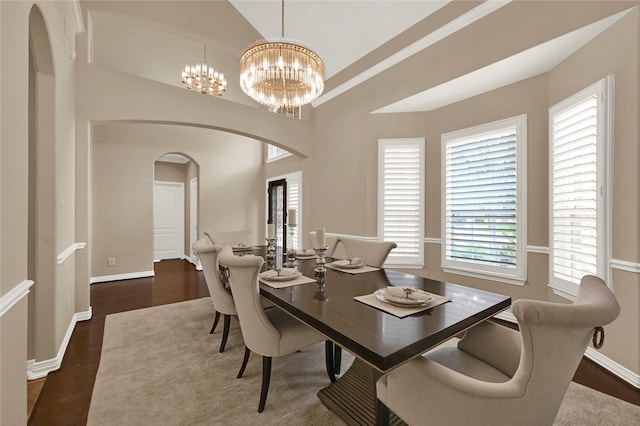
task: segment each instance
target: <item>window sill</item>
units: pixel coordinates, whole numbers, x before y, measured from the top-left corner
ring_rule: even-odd
[[[578,290],[579,286],[575,284],[567,283],[549,283],[548,287],[552,288],[554,293],[555,294],[569,300],[574,301],[576,300]]]
[[[505,283],[520,286],[524,286],[527,278],[513,276],[509,276],[502,274],[494,272],[489,272],[459,268],[449,266],[441,265],[444,272],[461,275],[493,281]]]

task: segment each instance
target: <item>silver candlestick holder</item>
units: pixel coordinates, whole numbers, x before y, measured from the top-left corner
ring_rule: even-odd
[[[287,245],[288,247],[286,255],[287,259],[285,266],[288,267],[294,267],[296,258],[295,256],[296,252],[294,244],[294,235],[296,224],[287,225],[289,233],[289,240]]]
[[[267,258],[272,260],[275,256],[275,247],[276,239],[274,238],[266,238],[267,244]]]
[[[327,270],[325,266],[325,254],[328,249],[328,245],[327,247],[315,248],[314,249],[317,255],[318,256],[316,260],[317,266],[314,270],[316,274],[322,276],[322,275],[326,275]]]

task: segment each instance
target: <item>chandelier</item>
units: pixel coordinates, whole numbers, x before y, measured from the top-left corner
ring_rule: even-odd
[[[227,83],[223,73],[216,71],[213,67],[209,67],[206,62],[206,43],[204,46],[204,59],[203,63],[197,63],[194,65],[187,64],[182,72],[182,82],[185,88],[192,90],[196,90],[203,94],[215,96],[222,96],[226,89]]]
[[[275,108],[292,109],[309,103],[321,95],[324,88],[324,64],[318,55],[311,50],[299,44],[284,39],[284,0],[282,0],[282,32],[280,41],[271,41],[259,40],[248,46],[240,58],[240,85],[244,93],[260,104]]]

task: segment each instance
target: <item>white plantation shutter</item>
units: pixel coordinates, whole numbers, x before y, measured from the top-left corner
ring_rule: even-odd
[[[300,221],[301,217],[300,211],[301,205],[301,185],[300,172],[286,176],[287,186],[287,201],[288,209],[296,209],[296,224],[293,234],[294,248],[301,249],[299,237],[299,231],[301,227]],[[287,237],[289,232],[287,228]]]
[[[522,136],[523,118],[506,120],[443,136],[443,194],[444,198],[443,231],[443,264],[447,267],[460,268],[481,273],[491,272],[518,279],[525,279],[522,274],[524,261],[522,234],[523,223],[521,200],[525,196],[519,196],[522,186],[519,180],[524,173],[519,170],[523,165],[519,158],[521,154],[519,146]]]
[[[386,265],[407,265],[422,266],[424,262],[424,233],[423,229],[424,219],[424,139],[395,139],[379,141],[379,206],[378,235],[385,241],[392,241],[397,243],[398,247],[392,250],[386,261]]]
[[[605,277],[606,250],[605,227],[604,159],[605,130],[606,124],[604,119],[610,115],[604,111],[605,103],[604,89],[609,81],[605,79],[586,89],[550,109],[550,281],[552,286],[558,286],[572,294],[567,288],[576,288],[583,276],[589,274]]]

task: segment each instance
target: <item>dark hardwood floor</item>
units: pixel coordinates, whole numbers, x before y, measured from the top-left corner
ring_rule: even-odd
[[[28,425],[85,425],[95,379],[100,359],[105,318],[108,314],[178,302],[208,296],[208,292],[203,273],[195,270],[194,266],[183,260],[169,260],[155,263],[155,277],[96,284],[92,285],[90,290],[92,311],[92,319],[77,324],[69,343],[60,369],[48,375],[29,418]],[[640,406],[640,391],[605,371],[590,361],[583,359],[574,377],[575,381]]]

